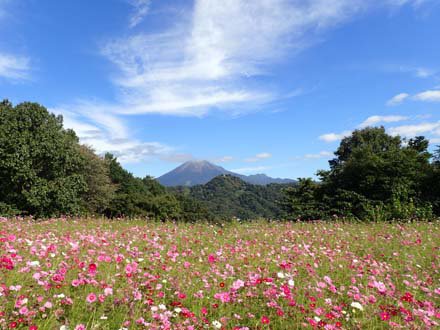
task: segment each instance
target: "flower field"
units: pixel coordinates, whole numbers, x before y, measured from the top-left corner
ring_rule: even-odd
[[[307,328],[312,329],[434,329],[440,327],[440,223],[378,224],[334,223],[265,223],[229,224],[222,227],[206,224],[147,223],[142,221],[114,221],[90,219],[56,219],[38,223],[0,218],[0,329],[279,329]]]

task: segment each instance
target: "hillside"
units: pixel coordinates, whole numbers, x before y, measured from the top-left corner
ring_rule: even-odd
[[[174,191],[182,194],[200,202],[215,218],[228,220],[234,217],[245,219],[268,218],[277,218],[281,217],[282,213],[278,203],[282,197],[282,189],[291,185],[285,184],[253,185],[246,182],[235,176],[226,174],[218,176],[213,179],[204,185],[198,185],[191,187],[184,187],[170,188]]]

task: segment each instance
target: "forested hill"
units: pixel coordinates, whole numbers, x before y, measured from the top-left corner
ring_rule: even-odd
[[[170,190],[200,202],[216,219],[230,219],[234,217],[242,219],[271,218],[281,218],[283,214],[280,203],[283,198],[283,189],[293,186],[295,184],[271,184],[263,186],[250,184],[232,175],[220,175],[211,180],[207,184],[190,187],[183,187],[169,188]]]

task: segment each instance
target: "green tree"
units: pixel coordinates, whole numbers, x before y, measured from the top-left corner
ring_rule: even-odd
[[[284,190],[284,197],[282,201],[282,206],[287,213],[289,218],[293,219],[310,220],[315,220],[323,218],[327,215],[326,210],[320,196],[320,185],[312,180],[311,178],[299,178],[297,186],[289,187]]]
[[[82,145],[79,149],[80,153],[83,158],[83,164],[81,170],[85,179],[87,187],[87,191],[82,194],[83,206],[86,212],[94,214],[103,214],[105,210],[109,207],[111,201],[114,197],[116,187],[112,182],[109,175],[110,173],[109,164],[107,160],[96,155],[93,150],[89,147]]]
[[[179,201],[172,195],[167,192],[166,189],[152,178],[148,176],[142,179],[134,177],[133,175],[123,168],[114,156],[106,153],[105,158],[109,165],[111,182],[116,185],[116,190],[114,196],[105,212],[106,215],[111,217],[124,216],[132,217],[137,216],[142,216],[155,218],[165,220],[178,219],[181,215],[181,207]]]
[[[73,131],[63,129],[62,118],[49,113],[46,108],[35,103],[22,103],[14,107],[9,101],[2,101],[0,105],[0,202],[10,208],[21,212],[38,216],[48,216],[72,213],[78,213],[81,209],[81,196],[88,189],[81,171],[83,160],[79,152],[78,139]]]
[[[430,162],[431,155],[428,151],[429,142],[423,137],[417,137],[406,141],[397,136],[388,135],[383,127],[368,127],[353,132],[350,136],[344,138],[335,153],[335,158],[329,161],[330,169],[318,171],[318,176],[322,180],[319,184],[307,179],[301,179],[298,187],[287,189],[285,193],[288,208],[291,216],[309,219],[319,216],[328,217],[335,215],[349,217],[381,219],[404,218],[412,217],[426,218],[431,216],[431,208],[423,194],[424,188],[430,178],[437,180],[436,173]],[[435,200],[436,191],[425,191],[428,196]]]

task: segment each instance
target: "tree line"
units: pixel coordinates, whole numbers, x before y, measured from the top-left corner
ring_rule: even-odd
[[[388,135],[383,127],[369,127],[355,131],[349,136],[343,139],[335,153],[335,158],[329,161],[329,169],[317,172],[318,180],[301,177],[296,185],[278,185],[256,186],[228,176],[218,177],[205,185],[188,188],[165,188],[151,177],[138,178],[123,168],[116,158],[110,154],[99,156],[89,147],[81,144],[74,131],[63,127],[63,118],[50,113],[45,107],[35,103],[22,103],[15,106],[7,100],[0,103],[0,215],[31,215],[37,217],[54,217],[64,215],[78,215],[97,214],[109,217],[143,217],[163,220],[192,221],[225,221],[237,216],[246,219],[261,217],[275,219],[296,219],[305,220],[347,217],[365,220],[418,219],[429,219],[440,215],[440,149],[429,152],[429,141],[422,136],[407,140],[397,136]]]
[[[152,177],[138,178],[124,169],[113,155],[107,154],[103,157],[96,155],[90,147],[80,144],[78,138],[73,130],[63,128],[63,118],[48,112],[47,108],[35,103],[22,103],[15,106],[7,100],[0,103],[0,215],[26,215],[38,217],[52,217],[66,215],[100,214],[109,217],[149,217],[157,219],[192,220],[210,217],[197,201],[170,193]]]
[[[440,216],[440,149],[435,150],[433,154],[428,151],[429,141],[425,138],[420,136],[407,140],[397,136],[392,136],[387,134],[384,127],[368,127],[353,132],[350,136],[344,138],[334,154],[335,158],[329,161],[329,170],[318,171],[317,176],[321,179],[317,182],[309,178],[301,178],[296,187],[286,189],[283,206],[290,218],[306,220],[336,217],[347,217],[374,221],[398,219],[430,219],[436,216]]]

